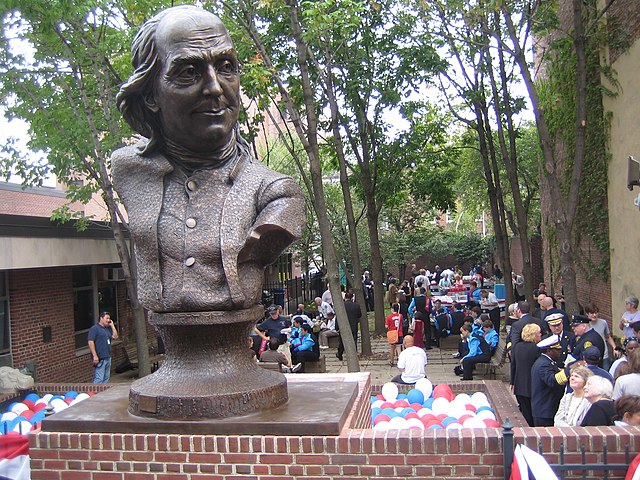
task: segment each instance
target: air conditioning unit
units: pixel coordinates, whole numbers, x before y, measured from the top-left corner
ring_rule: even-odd
[[[103,268],[103,279],[106,281],[124,281],[125,277],[123,268]]]

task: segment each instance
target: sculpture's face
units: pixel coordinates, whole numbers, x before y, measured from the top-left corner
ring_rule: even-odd
[[[153,94],[147,101],[147,106],[159,115],[165,137],[174,144],[197,153],[207,153],[228,143],[238,119],[239,107],[239,85],[240,81],[237,56],[225,27],[218,18],[205,11],[198,13],[181,13],[165,17],[158,26],[155,39],[161,64],[160,70],[155,82]]]

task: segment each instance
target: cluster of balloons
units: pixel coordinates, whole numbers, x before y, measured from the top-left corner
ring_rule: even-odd
[[[434,387],[428,379],[424,378],[415,383],[415,387],[406,394],[399,394],[397,384],[390,382],[383,385],[381,395],[371,396],[371,405],[372,421],[374,430],[396,430],[416,428],[420,430],[429,429],[495,428],[500,426],[484,392],[476,392],[471,395],[466,393],[454,394],[448,384],[441,384]]]
[[[14,402],[10,404],[7,411],[0,416],[0,435],[18,434],[25,435],[32,431],[41,427],[41,423],[47,412],[47,408],[54,413],[59,412],[74,404],[92,396],[95,392],[84,393],[80,393],[73,391],[68,391],[63,395],[58,395],[46,394],[41,397],[35,393],[30,393],[20,402]]]

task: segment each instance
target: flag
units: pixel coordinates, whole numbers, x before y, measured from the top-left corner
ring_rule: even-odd
[[[553,471],[544,457],[538,453],[522,444],[521,448],[521,452],[525,459],[530,472],[535,480],[559,480]]]
[[[0,480],[30,480],[30,472],[28,435],[0,435]]]
[[[517,444],[514,450],[514,454],[512,463],[511,470],[510,480],[529,480],[529,477],[527,463],[522,453],[520,444]]]
[[[624,480],[640,480],[640,453],[634,459],[629,466],[627,473]]]

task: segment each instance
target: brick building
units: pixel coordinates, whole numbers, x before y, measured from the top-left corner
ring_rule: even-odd
[[[38,381],[90,381],[92,377],[92,366],[87,345],[87,331],[96,322],[100,310],[108,310],[114,318],[124,341],[132,338],[130,312],[111,228],[106,222],[93,221],[85,231],[77,231],[74,222],[57,226],[49,218],[53,210],[67,203],[61,186],[54,188],[22,188],[16,184],[0,183],[0,366],[29,367],[34,370]],[[99,202],[90,202],[88,206],[79,206],[87,213],[100,214]],[[123,350],[114,344],[114,364],[123,358]]]

